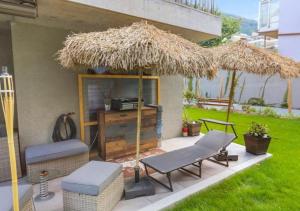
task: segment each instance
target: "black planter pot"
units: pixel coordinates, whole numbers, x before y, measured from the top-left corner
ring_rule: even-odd
[[[271,137],[261,137],[253,136],[248,134],[244,134],[244,138],[246,149],[246,151],[252,154],[259,155],[266,154],[267,150],[268,150],[269,144],[271,140]]]

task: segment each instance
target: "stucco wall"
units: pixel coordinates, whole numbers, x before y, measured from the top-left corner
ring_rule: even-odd
[[[28,145],[46,143],[51,142],[51,137],[54,124],[57,117],[64,112],[76,111],[75,120],[78,126],[78,106],[77,83],[76,73],[69,71],[63,71],[58,63],[55,59],[55,54],[62,46],[62,42],[67,34],[67,31],[21,23],[12,23],[11,26],[13,57],[16,86],[16,95],[18,115],[18,120],[21,150]]]

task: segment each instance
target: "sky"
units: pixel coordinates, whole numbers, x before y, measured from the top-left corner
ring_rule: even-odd
[[[218,8],[221,12],[227,13],[243,17],[256,20],[258,19],[259,1],[260,0],[216,0],[216,4]]]

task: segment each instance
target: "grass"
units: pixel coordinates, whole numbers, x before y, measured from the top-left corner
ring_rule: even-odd
[[[221,183],[211,187],[184,200],[171,209],[176,211],[193,210],[273,210],[300,210],[300,205],[299,201],[300,197],[300,119],[283,119],[258,115],[250,115],[234,113],[230,116],[231,121],[235,123],[239,137],[236,142],[240,144],[244,144],[242,135],[246,132],[251,122],[254,121],[267,124],[273,139],[270,145],[269,152],[273,154],[273,157],[230,178]],[[189,119],[210,118],[224,120],[226,116],[224,112],[194,108],[188,108],[187,112]],[[203,127],[201,131],[205,131]]]

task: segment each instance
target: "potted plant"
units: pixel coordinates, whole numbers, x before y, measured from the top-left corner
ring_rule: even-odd
[[[188,135],[188,122],[187,121],[183,121],[182,131],[182,135],[183,137],[187,137]]]
[[[271,138],[268,134],[268,130],[267,125],[254,122],[253,121],[247,133],[245,134],[244,135],[244,139],[247,153],[248,152],[257,155],[265,154],[267,152],[269,144],[271,140]]]
[[[191,136],[199,136],[200,132],[201,123],[203,122],[200,121],[192,121],[194,122],[189,122],[188,125],[188,135]]]

